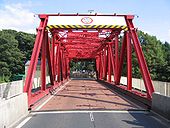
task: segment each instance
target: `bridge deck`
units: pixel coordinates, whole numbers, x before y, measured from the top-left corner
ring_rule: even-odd
[[[135,109],[140,109],[136,105],[131,103],[125,99],[121,97],[116,93],[111,91],[105,87],[100,83],[94,80],[72,80],[66,85],[65,85],[64,89],[55,94],[52,99],[45,104],[41,109],[42,110],[70,110],[89,109],[95,109],[99,110],[108,109],[124,110]]]
[[[123,127],[130,128],[167,128],[166,124],[163,124],[161,120],[148,111],[142,110],[138,110],[141,108],[136,105],[125,99],[116,93],[109,90],[100,83],[96,81],[92,80],[73,80],[66,84],[64,88],[56,94],[39,110],[43,111],[32,111],[27,118],[17,125],[16,128],[26,128],[30,127],[35,128],[114,128],[112,127],[119,128],[125,128]],[[61,111],[55,111],[59,109]],[[68,109],[70,111],[64,111]],[[130,109],[130,111],[126,111]]]

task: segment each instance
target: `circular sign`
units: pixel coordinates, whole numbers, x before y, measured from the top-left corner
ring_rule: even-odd
[[[87,24],[91,24],[93,21],[93,19],[89,17],[83,17],[81,20],[82,23]]]

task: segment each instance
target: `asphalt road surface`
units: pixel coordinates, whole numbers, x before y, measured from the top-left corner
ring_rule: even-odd
[[[35,112],[31,113],[25,120],[28,122],[22,123],[16,128],[20,127],[25,128],[168,128],[150,113],[145,111],[130,111],[132,112],[124,111],[74,111],[50,111],[48,112]]]

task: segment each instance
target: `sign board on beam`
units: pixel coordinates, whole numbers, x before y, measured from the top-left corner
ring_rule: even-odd
[[[53,28],[117,28],[126,29],[126,23],[124,17],[112,16],[49,16],[47,27],[50,29]]]

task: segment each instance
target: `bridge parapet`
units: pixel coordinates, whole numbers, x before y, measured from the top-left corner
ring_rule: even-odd
[[[7,128],[11,126],[17,122],[18,121],[25,117],[28,113],[28,103],[27,94],[25,93],[21,93],[23,94],[20,94],[12,98],[5,100],[1,101],[0,104],[0,127],[3,128]]]
[[[162,95],[161,94],[156,92],[157,93],[153,93],[152,96],[152,110],[161,115],[170,121],[170,96],[166,96]]]
[[[15,81],[7,83],[4,83],[0,84],[0,99],[9,99],[13,97],[22,93],[23,93],[23,80],[18,80],[20,81]]]

